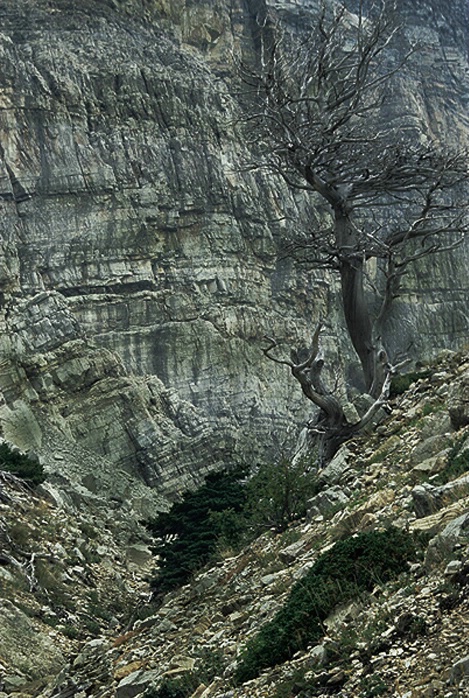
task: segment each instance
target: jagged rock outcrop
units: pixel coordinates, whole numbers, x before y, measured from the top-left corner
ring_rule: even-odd
[[[69,452],[77,443],[90,472],[98,455],[109,472],[116,467],[149,484],[170,492],[230,458],[265,456],[271,433],[306,418],[308,411],[287,374],[261,356],[262,336],[267,332],[297,345],[309,340],[312,323],[321,314],[331,318],[324,350],[341,362],[350,349],[334,323],[338,316],[334,284],[326,274],[310,275],[283,256],[283,242],[292,228],[308,227],[313,213],[309,202],[270,174],[243,170],[250,156],[236,126],[238,93],[233,55],[251,59],[259,46],[259,18],[266,14],[293,26],[306,13],[314,11],[317,3],[205,0],[196,3],[179,1],[87,0],[5,0],[0,11],[0,96],[1,302],[0,383],[4,404],[0,416],[5,436],[25,448],[40,449],[49,471],[59,470],[47,444],[62,436]],[[455,3],[401,2],[406,34],[426,43],[421,58],[395,86],[395,111],[403,105],[439,136],[445,131],[451,141],[467,139],[467,10],[462,0]],[[455,255],[424,261],[409,282],[389,328],[399,327],[400,342],[415,341],[416,353],[430,353],[434,346],[458,345],[467,331],[467,246]],[[85,473],[76,477],[87,488],[93,478]]]

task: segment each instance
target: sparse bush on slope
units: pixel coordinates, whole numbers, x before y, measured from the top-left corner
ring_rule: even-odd
[[[293,462],[289,458],[281,457],[278,461],[261,464],[246,486],[247,498],[245,512],[251,526],[260,531],[271,528],[275,529],[278,533],[284,531],[290,523],[304,516],[307,510],[308,500],[316,494],[320,487],[318,479],[313,472],[310,472],[303,461]]]
[[[408,560],[415,559],[415,548],[412,537],[406,533],[392,528],[383,532],[364,533],[337,543],[320,557],[306,576],[294,585],[287,601],[270,623],[264,626],[254,638],[250,640],[241,656],[235,678],[238,684],[256,677],[263,669],[281,663],[292,657],[294,653],[319,640],[324,635],[323,622],[336,606],[357,596],[362,592],[370,591],[375,584],[386,582],[408,569]]]
[[[204,485],[194,492],[187,492],[181,501],[174,504],[168,512],[161,513],[145,525],[156,538],[154,551],[159,557],[157,574],[151,584],[156,594],[163,594],[188,582],[192,575],[210,561],[220,547],[236,547],[266,528],[273,528],[278,531],[284,531],[289,523],[305,514],[307,501],[317,490],[317,481],[311,473],[305,473],[303,464],[294,465],[283,459],[279,463],[260,466],[252,478],[246,481],[242,470],[213,473],[207,477]]]

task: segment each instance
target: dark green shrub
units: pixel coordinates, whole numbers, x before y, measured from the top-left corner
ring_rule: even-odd
[[[242,468],[232,472],[224,471],[210,474],[201,488],[194,492],[187,492],[181,501],[174,504],[168,512],[161,513],[145,524],[155,537],[157,541],[153,549],[159,558],[159,567],[156,577],[150,582],[155,594],[163,594],[188,582],[192,575],[212,559],[219,548],[236,547],[267,527],[282,531],[294,520],[304,515],[308,499],[318,491],[318,481],[313,475],[304,472],[304,464],[294,464],[284,459],[278,463],[262,465],[251,479],[244,480],[245,472]]]
[[[33,459],[28,456],[12,450],[5,442],[0,445],[0,470],[7,471],[27,481],[35,486],[44,482],[45,476],[42,465],[35,459]]]
[[[213,556],[221,536],[226,536],[227,532],[222,513],[228,512],[231,524],[231,535],[233,539],[241,532],[241,523],[237,532],[234,514],[241,514],[245,500],[245,490],[240,481],[240,473],[224,472],[210,474],[201,488],[194,492],[186,493],[181,502],[175,503],[168,512],[159,514],[156,518],[146,523],[147,527],[157,539],[154,551],[159,557],[159,568],[157,577],[152,582],[152,587],[156,593],[165,593],[187,582],[195,571],[203,567]]]
[[[392,398],[400,395],[407,391],[412,383],[420,379],[428,378],[431,374],[430,370],[426,369],[426,370],[415,371],[403,374],[398,374],[393,376],[390,389],[390,397]]]
[[[216,676],[222,676],[225,666],[225,654],[222,648],[217,648],[213,649],[203,645],[193,649],[192,655],[197,659],[197,677],[199,683],[210,684]]]
[[[323,635],[323,622],[336,606],[357,596],[362,592],[371,590],[376,583],[384,583],[407,569],[407,560],[415,558],[415,547],[411,535],[394,529],[388,531],[365,533],[340,541],[320,557],[305,577],[294,585],[287,601],[271,622],[263,627],[256,637],[249,641],[242,655],[236,674],[236,682],[241,683],[257,676],[262,669],[282,662],[292,657],[295,652],[306,649],[309,644],[318,641]]]
[[[257,471],[247,484],[247,498],[246,513],[251,525],[258,529],[273,528],[279,532],[284,531],[292,521],[299,519],[306,514],[308,500],[316,494],[320,489],[317,477],[311,473],[305,471],[305,464],[301,462],[293,463],[288,458],[282,458],[277,462],[261,464]]]
[[[98,622],[92,619],[86,618],[84,620],[84,625],[87,631],[92,635],[97,637],[100,633],[101,631],[101,627]]]
[[[71,624],[66,624],[63,629],[62,631],[65,636],[71,639],[75,639],[79,636],[79,632],[76,626]]]

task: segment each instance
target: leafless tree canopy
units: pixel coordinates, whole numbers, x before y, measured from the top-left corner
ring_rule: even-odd
[[[388,374],[383,368],[382,324],[394,298],[399,294],[401,280],[409,264],[426,255],[451,248],[459,243],[468,230],[467,183],[469,179],[467,152],[448,152],[402,118],[387,124],[383,123],[386,95],[393,78],[418,49],[409,45],[401,59],[396,59],[395,41],[403,42],[394,5],[361,0],[353,13],[342,4],[324,1],[315,26],[295,37],[281,31],[272,19],[264,22],[264,42],[258,70],[244,70],[243,80],[251,92],[251,104],[244,121],[257,144],[258,160],[253,166],[268,167],[281,175],[291,187],[310,191],[327,203],[330,214],[330,226],[306,231],[294,248],[313,266],[334,269],[340,276],[345,320],[350,337],[361,363],[367,390],[379,399]],[[379,312],[371,312],[367,261],[377,259],[381,298]],[[324,391],[314,389],[314,379],[306,389],[301,370],[287,362],[309,398],[334,420],[332,404],[324,405]],[[272,342],[266,355],[272,357]],[[307,367],[309,378],[314,363]]]

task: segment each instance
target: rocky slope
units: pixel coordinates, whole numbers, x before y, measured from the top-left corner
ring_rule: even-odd
[[[284,339],[287,347],[309,341],[311,326],[321,314],[330,318],[324,341],[326,354],[339,364],[350,351],[342,332],[334,282],[325,274],[310,275],[283,256],[283,242],[294,229],[306,228],[316,215],[309,201],[267,173],[243,170],[250,155],[236,125],[238,93],[233,57],[254,58],[263,16],[293,26],[317,7],[317,2],[226,0],[147,0],[4,0],[0,9],[0,196],[1,200],[0,425],[4,436],[18,446],[39,452],[52,478],[73,480],[78,486],[135,500],[136,509],[158,504],[146,484],[164,495],[199,481],[205,470],[248,453],[264,459],[273,434],[307,418],[308,410],[286,372],[264,360],[261,350],[265,332]],[[422,41],[426,50],[393,89],[395,111],[412,113],[416,123],[453,142],[467,141],[467,8],[465,2],[403,2],[399,4],[405,23],[405,39]],[[406,347],[412,334],[416,355],[427,355],[444,346],[458,347],[467,334],[467,245],[451,255],[422,263],[408,283],[390,329]]]
[[[114,502],[114,507],[90,495],[86,501],[76,493],[76,501],[58,496],[55,488],[46,483],[33,492],[23,481],[5,472],[0,473],[0,692],[37,694],[47,682],[58,675],[86,638],[93,638],[106,627],[112,632],[130,620],[143,600],[148,601],[148,586],[143,579],[151,557],[145,533],[129,514],[132,508]]]
[[[147,537],[119,504],[106,512],[102,501],[59,502],[53,499],[54,488],[46,482],[35,495],[9,476],[2,474],[0,494],[1,521],[0,696],[89,696],[182,695],[175,692],[183,680],[187,697],[199,698],[315,696],[337,695],[346,698],[367,698],[378,695],[411,698],[466,696],[469,689],[468,607],[469,551],[468,526],[469,476],[454,466],[469,463],[469,355],[446,354],[394,402],[393,415],[372,434],[346,444],[320,476],[323,488],[310,502],[308,517],[281,533],[267,532],[239,553],[224,551],[220,560],[197,575],[191,584],[166,596],[160,608],[151,608],[146,578],[154,563],[149,558]],[[245,642],[281,608],[292,586],[334,542],[363,531],[378,530],[389,525],[423,534],[421,559],[406,574],[332,613],[325,621],[323,641],[242,686],[233,686],[233,673]],[[164,683],[167,693],[156,693]]]

